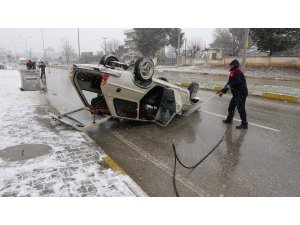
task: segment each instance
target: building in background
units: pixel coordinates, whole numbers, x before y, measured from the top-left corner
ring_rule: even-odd
[[[224,55],[224,49],[222,48],[207,48],[203,51],[207,52],[204,54],[207,55],[207,59],[209,59],[213,60],[222,59]]]
[[[80,63],[94,64],[98,64],[100,61],[100,60],[104,54],[104,52],[102,51],[98,51],[96,52],[81,52],[80,59]]]
[[[135,33],[134,29],[128,29],[130,30],[125,30],[124,33],[125,37],[124,42],[124,60],[128,62],[129,61],[135,60],[139,55],[139,53],[138,53],[135,41],[134,42]]]
[[[125,51],[130,51],[128,52],[135,50],[136,48],[136,43],[134,41],[135,33],[134,29],[128,29],[130,30],[125,30],[124,33],[125,37],[124,42],[125,43],[124,46]]]

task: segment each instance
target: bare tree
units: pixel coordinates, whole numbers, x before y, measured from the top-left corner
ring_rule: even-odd
[[[120,42],[116,39],[107,40],[109,39],[105,37],[103,37],[101,42],[100,46],[104,53],[104,54],[107,53],[115,53],[118,49],[120,45]]]
[[[226,50],[230,51],[232,47],[233,41],[233,39],[231,33],[230,34],[229,29],[217,28],[214,32],[213,34],[214,40],[210,45],[210,47],[217,48],[221,48],[226,51]]]
[[[236,56],[238,55],[241,49],[243,49],[244,43],[245,29],[243,28],[232,28],[228,29],[216,28],[213,34],[214,40],[210,45],[210,47],[217,48],[222,48],[224,53],[229,55]],[[248,47],[252,47],[252,42],[250,38],[248,42]]]
[[[188,51],[191,52],[191,56],[194,60],[196,53],[203,49],[204,49],[205,44],[203,40],[201,38],[197,37],[198,38],[192,38],[188,43]]]
[[[237,56],[239,53],[242,48],[243,50],[245,38],[245,29],[243,28],[229,28],[229,32],[231,33],[232,37],[232,44],[231,48],[232,50],[232,54],[233,56]],[[248,42],[249,44],[249,41]]]
[[[66,60],[66,62],[69,66],[70,60],[70,58],[76,56],[76,54],[71,44],[69,39],[66,37],[64,38],[62,38],[61,41],[62,49],[62,53]]]
[[[117,39],[114,39],[107,41],[106,46],[107,51],[111,53],[114,53],[115,54],[119,47],[119,45],[120,45],[118,40]]]

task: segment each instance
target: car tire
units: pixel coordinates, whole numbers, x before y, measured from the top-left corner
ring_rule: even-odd
[[[109,66],[113,66],[109,63],[113,62],[111,61],[115,61],[119,62],[119,59],[113,54],[110,53],[105,55],[101,58],[99,65],[100,64],[104,66],[108,65]]]
[[[164,77],[159,77],[158,79],[168,82],[168,79]]]
[[[140,59],[139,57],[135,63],[134,72],[135,78],[139,80],[140,81],[144,82],[149,81],[151,80],[154,73],[154,64],[152,59],[147,57],[141,57]]]
[[[197,98],[197,94],[199,89],[199,84],[195,82],[193,82],[189,85],[188,90],[190,94],[190,99],[191,103],[195,104],[196,103],[200,100]]]

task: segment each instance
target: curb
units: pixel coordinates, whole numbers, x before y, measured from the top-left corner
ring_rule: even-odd
[[[113,170],[119,173],[124,176],[124,182],[133,193],[138,197],[149,197],[149,196],[125,171],[110,157],[105,153],[105,156],[102,157],[102,160]],[[102,151],[105,152],[102,148],[100,148],[98,144],[90,137],[85,133],[81,132],[80,132],[83,138],[89,143],[91,143],[96,146]]]
[[[300,104],[300,98],[297,96],[286,95],[273,93],[262,93],[262,97],[265,98],[273,100],[277,100],[284,101],[292,103],[296,103]]]
[[[154,69],[158,72],[169,72],[180,73],[197,74],[211,76],[228,76],[228,74],[221,74],[211,73],[196,71],[186,71],[184,70],[180,71],[164,69]],[[300,78],[285,78],[269,77],[265,76],[257,77],[249,75],[245,76],[248,78],[255,79],[270,80],[287,81],[293,81],[300,82]]]
[[[95,146],[101,151],[105,153],[105,156],[102,157],[102,159],[106,164],[109,167],[113,170],[122,175],[124,179],[124,182],[133,193],[138,197],[149,197],[149,195],[128,175],[116,162],[112,160],[102,148],[91,138],[85,133],[84,132],[80,132],[81,136],[87,141],[87,143],[93,144]],[[58,112],[57,108],[54,106],[44,93],[40,93],[43,94],[47,102],[54,110]]]
[[[282,101],[290,103],[293,103],[300,104],[300,98],[299,96],[295,96],[282,94],[266,92],[252,91],[250,89],[249,94],[250,96],[254,96],[268,99],[273,100]],[[218,86],[208,86],[206,87],[200,87],[200,89],[204,90],[208,90],[217,92],[221,90],[224,87]],[[184,87],[188,87],[190,83],[186,82],[181,82],[183,83],[175,83],[178,85]]]
[[[124,175],[127,175],[125,171],[115,162],[107,155],[102,158],[107,165],[114,170]]]

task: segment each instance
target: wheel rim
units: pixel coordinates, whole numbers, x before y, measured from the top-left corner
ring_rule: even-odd
[[[153,69],[153,63],[150,61],[145,61],[147,62],[143,62],[140,67],[140,72],[141,76],[145,79],[150,79],[152,76],[154,70]]]

